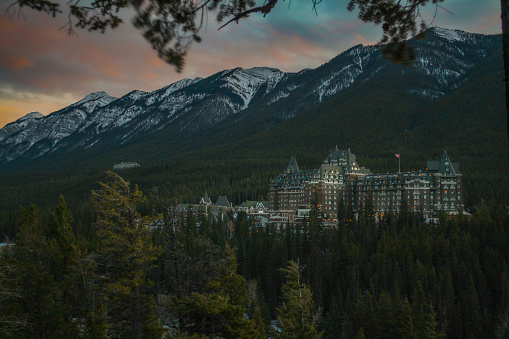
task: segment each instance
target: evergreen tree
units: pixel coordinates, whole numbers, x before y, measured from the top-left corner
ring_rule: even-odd
[[[321,226],[323,222],[323,216],[321,211],[319,199],[315,188],[313,193],[313,197],[312,197],[309,215],[309,227],[311,235],[314,241],[319,235],[321,230]]]
[[[468,337],[479,337],[481,333],[480,334],[481,322],[481,318],[479,310],[479,304],[478,297],[472,275],[469,276],[466,282],[467,286],[465,291],[463,292],[462,297],[461,303],[463,316],[463,321],[465,329],[464,332]]]
[[[415,333],[418,338],[438,338],[439,336],[436,330],[436,322],[434,312],[431,305],[428,303],[423,287],[422,282],[419,280],[417,283],[417,287],[414,294],[412,306],[413,310],[413,316]]]
[[[395,338],[395,321],[396,315],[394,311],[393,303],[390,295],[387,291],[383,291],[380,295],[376,307],[376,314],[375,318],[377,331],[380,335],[381,338]]]
[[[396,326],[395,330],[397,337],[404,338],[415,338],[412,316],[412,312],[410,304],[407,298],[405,297],[404,301],[400,301],[398,313],[396,319]]]
[[[153,312],[152,302],[146,292],[151,283],[147,278],[147,274],[161,249],[153,245],[149,232],[150,218],[142,217],[137,210],[137,205],[146,199],[137,187],[131,188],[130,183],[114,173],[107,171],[108,176],[113,180],[108,184],[100,183],[101,190],[92,192],[92,201],[97,213],[97,221],[98,233],[101,238],[100,251],[102,263],[104,268],[105,288],[108,302],[107,307],[107,314],[111,320],[110,327],[110,334],[115,337],[130,337],[141,338],[145,336],[157,337],[162,334],[162,330],[158,325]]]
[[[14,257],[14,264],[16,268],[16,273],[19,277],[19,289],[21,296],[22,313],[28,318],[30,323],[23,335],[37,337],[74,337],[78,334],[76,325],[72,323],[68,305],[62,299],[62,290],[51,271],[50,263],[57,257],[52,252],[40,221],[38,210],[32,204],[28,210],[21,208],[20,217],[21,225],[16,242]],[[64,277],[65,273],[58,276]]]
[[[194,292],[191,296],[180,299],[175,297],[168,307],[175,309],[178,322],[177,328],[182,334],[204,336],[217,336],[227,338],[261,338],[265,330],[259,311],[254,320],[245,318],[248,302],[246,282],[244,278],[236,273],[236,259],[231,249],[227,246],[224,263],[220,269],[220,275],[208,283],[203,293]],[[257,325],[263,325],[261,329],[257,329]]]
[[[5,249],[0,256],[0,338],[6,338],[13,337],[27,328],[28,324],[28,316],[23,313],[20,307],[22,301],[22,294],[20,288],[20,278],[16,273],[16,267],[12,259],[12,254]]]
[[[50,254],[51,255],[50,270],[58,287],[59,294],[55,297],[59,299],[60,303],[60,311],[64,314],[66,321],[71,322],[73,318],[77,318],[81,309],[82,297],[80,288],[80,274],[79,261],[82,254],[80,250],[71,225],[73,219],[70,215],[65,201],[62,195],[60,195],[59,203],[50,217],[50,222],[46,228],[46,232]]]
[[[322,321],[322,327],[324,330],[324,338],[341,338],[342,330],[342,318],[340,310],[336,300],[333,300],[331,304],[331,308]]]
[[[318,315],[314,310],[312,295],[310,288],[301,282],[301,269],[297,263],[290,261],[287,267],[280,270],[286,274],[286,281],[282,288],[283,295],[282,298],[283,303],[278,310],[277,324],[278,330],[274,331],[274,336],[278,338],[299,338],[303,339],[316,338],[321,338],[322,334],[315,329],[318,319]]]

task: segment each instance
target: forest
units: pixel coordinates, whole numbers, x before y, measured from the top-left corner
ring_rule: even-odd
[[[281,229],[257,226],[246,214],[229,212],[222,218],[209,213],[189,213],[176,224],[170,196],[156,190],[144,194],[138,187],[117,174],[109,172],[93,189],[88,203],[79,208],[70,208],[62,194],[51,208],[39,210],[35,205],[20,207],[12,242],[0,248],[0,338],[70,338],[74,337],[93,338],[344,338],[506,338],[509,334],[509,217],[506,207],[499,201],[494,200],[481,206],[469,217],[440,215],[437,224],[427,224],[421,214],[402,210],[401,214],[386,213],[383,219],[375,220],[370,202],[357,215],[340,203],[339,224],[334,228],[323,228],[317,204],[313,206],[309,219],[300,224],[289,224]]]

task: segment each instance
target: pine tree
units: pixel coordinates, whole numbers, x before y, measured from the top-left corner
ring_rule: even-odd
[[[203,293],[194,292],[191,296],[183,298],[174,298],[169,307],[176,310],[176,316],[179,320],[177,328],[182,334],[191,335],[231,338],[262,338],[264,331],[264,326],[258,330],[257,325],[263,325],[259,311],[253,320],[245,318],[248,302],[246,282],[242,276],[236,273],[237,266],[235,256],[232,250],[227,246],[224,263],[220,268],[220,275],[208,283]]]
[[[380,295],[376,307],[376,314],[375,319],[377,331],[379,333],[381,338],[395,338],[395,315],[393,303],[390,295],[387,291],[383,291]]]
[[[287,267],[280,270],[286,274],[286,281],[282,288],[283,296],[283,304],[278,309],[277,323],[279,330],[274,332],[274,336],[278,338],[321,338],[323,334],[315,329],[318,319],[318,314],[314,313],[314,308],[312,296],[310,288],[301,282],[301,269],[297,263],[290,261]]]
[[[22,313],[30,320],[30,324],[23,335],[37,337],[55,336],[60,337],[73,337],[77,335],[77,328],[69,316],[68,308],[61,298],[61,288],[50,270],[50,265],[55,256],[50,249],[48,241],[43,232],[43,228],[40,221],[38,210],[32,204],[28,210],[21,208],[20,216],[21,226],[17,238],[14,255],[14,263],[19,280],[19,289],[22,299]]]
[[[405,297],[404,301],[400,301],[399,310],[396,319],[396,326],[395,331],[397,336],[401,338],[415,338],[412,316],[412,312],[410,304],[407,298]]]
[[[107,314],[111,319],[111,332],[113,336],[141,338],[145,336],[157,337],[163,334],[153,315],[153,307],[148,307],[151,303],[150,297],[144,293],[151,284],[146,276],[161,250],[153,244],[149,232],[150,218],[142,217],[137,210],[137,205],[144,201],[145,197],[137,187],[131,188],[130,183],[114,173],[106,172],[113,182],[105,184],[100,182],[101,190],[92,192],[92,201],[97,213],[97,221],[98,233],[101,238],[100,252],[104,269],[105,287],[108,300]]]
[[[323,220],[322,212],[321,212],[319,199],[316,190],[315,190],[313,194],[309,215],[309,226],[311,235],[314,241],[318,237],[320,233]]]
[[[480,331],[481,325],[481,318],[479,309],[480,309],[477,292],[476,291],[474,280],[471,274],[469,274],[468,281],[466,282],[467,286],[461,297],[462,297],[461,304],[463,312],[463,320],[465,328],[465,334],[468,336],[479,337],[481,333]]]
[[[417,283],[417,287],[414,294],[412,306],[413,310],[413,316],[415,333],[418,338],[438,338],[439,336],[436,330],[436,322],[434,312],[431,305],[428,302],[423,289],[422,282],[419,280]]]
[[[22,294],[20,288],[20,278],[16,271],[16,267],[13,261],[12,255],[13,254],[4,250],[0,256],[0,338],[10,338],[26,329],[29,325],[28,318],[22,311],[20,307],[22,300]]]
[[[55,297],[59,302],[59,308],[68,322],[72,322],[72,319],[78,317],[78,313],[81,309],[82,297],[79,287],[80,283],[79,264],[81,253],[71,225],[73,220],[68,211],[66,202],[61,194],[57,207],[50,217],[50,222],[45,231],[47,237],[49,250],[51,256],[50,269],[57,285],[58,293]]]

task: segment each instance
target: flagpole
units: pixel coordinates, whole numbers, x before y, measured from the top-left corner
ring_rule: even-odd
[[[400,166],[400,160],[401,160],[399,155],[398,160],[398,164],[399,162],[398,168],[399,172],[397,173],[401,173]]]

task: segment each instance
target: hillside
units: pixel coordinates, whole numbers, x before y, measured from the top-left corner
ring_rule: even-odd
[[[12,211],[32,201],[47,207],[62,192],[73,204],[85,201],[106,169],[121,161],[135,161],[143,166],[122,172],[147,192],[156,185],[176,202],[192,202],[204,192],[229,195],[235,203],[265,196],[269,179],[283,169],[291,155],[295,155],[303,168],[316,168],[333,146],[352,149],[361,164],[376,172],[390,172],[398,169],[393,153],[402,154],[402,170],[424,169],[425,161],[435,159],[446,150],[454,162],[459,162],[465,177],[466,205],[472,208],[489,199],[509,200],[507,165],[508,154],[500,36],[488,36],[434,28],[428,32],[425,40],[411,42],[416,48],[418,58],[412,66],[404,67],[392,64],[381,58],[379,51],[369,46],[355,46],[316,69],[291,74],[268,68],[226,70],[205,79],[183,80],[151,93],[134,91],[119,99],[100,92],[92,94],[75,104],[44,117],[34,113],[0,129],[0,189],[10,198],[0,200],[0,211]]]

